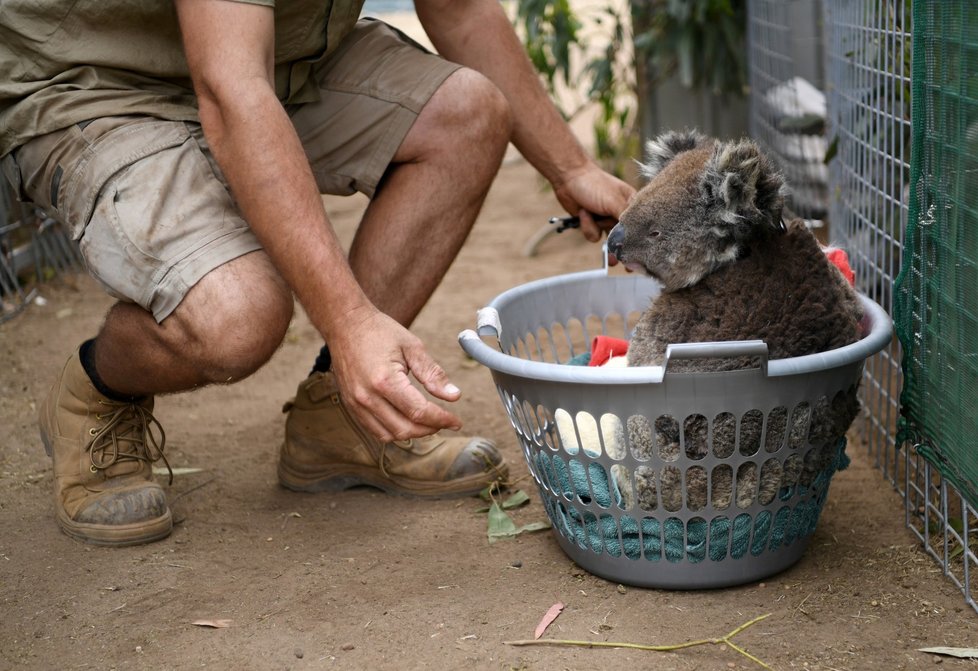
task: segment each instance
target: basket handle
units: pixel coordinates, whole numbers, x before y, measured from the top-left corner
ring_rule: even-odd
[[[768,348],[765,342],[761,340],[746,340],[741,341],[706,342],[698,343],[671,344],[667,346],[665,355],[664,368],[667,374],[670,361],[674,360],[708,358],[730,358],[748,356],[755,356],[760,358],[760,372],[767,377],[768,367]]]

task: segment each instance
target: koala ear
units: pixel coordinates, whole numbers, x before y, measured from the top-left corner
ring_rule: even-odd
[[[722,209],[721,219],[729,223],[746,222],[767,223],[775,227],[779,225],[783,208],[785,184],[783,178],[767,157],[763,155],[756,144],[748,139],[735,142],[725,142],[718,145],[705,167],[703,186],[707,199]]]
[[[681,132],[671,131],[660,135],[656,138],[648,141],[645,147],[647,163],[638,163],[640,174],[647,179],[650,179],[660,172],[666,164],[674,158],[677,154],[694,149],[697,145],[706,140],[705,136],[695,131],[687,131]]]

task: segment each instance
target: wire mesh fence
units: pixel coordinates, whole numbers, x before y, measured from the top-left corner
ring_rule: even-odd
[[[911,82],[913,49],[912,0],[750,0],[748,4],[748,60],[751,90],[750,132],[780,162],[793,192],[788,205],[820,230],[822,239],[844,247],[849,253],[859,288],[893,315],[896,280],[901,270],[910,203],[912,133]],[[869,454],[882,475],[903,497],[906,524],[976,610],[978,563],[972,536],[977,527],[975,511],[953,485],[913,442],[899,444],[900,395],[903,385],[901,344],[896,342],[887,350],[867,361],[862,388],[865,417],[858,427]],[[955,17],[954,25],[969,39],[969,24],[954,7],[964,0],[943,3],[919,3],[915,10]],[[947,127],[958,128],[947,114],[935,115]],[[936,70],[919,63],[916,72],[928,77]],[[943,139],[949,155],[960,153],[947,138]],[[969,40],[950,38],[961,55],[960,44]],[[978,100],[966,87],[967,104]],[[942,63],[957,62],[956,58],[937,57]],[[934,39],[947,39],[945,28]]]
[[[769,154],[777,159],[790,187],[788,206],[794,214],[807,220],[813,228],[821,228],[827,212],[827,170],[824,161],[827,149],[825,132],[826,116],[822,38],[819,18],[820,4],[819,0],[751,0],[748,13],[748,65],[751,90],[749,124],[750,134]]]
[[[31,206],[17,201],[5,180],[0,179],[0,323],[9,320],[18,314],[36,298],[39,284],[61,274],[77,269],[83,263],[75,242],[70,239],[62,225]]]
[[[825,0],[828,109],[829,218],[832,234],[849,252],[859,288],[893,314],[895,282],[901,268],[911,192],[911,74],[913,48],[911,0]],[[896,341],[891,348],[867,362],[862,398],[868,411],[863,429],[869,454],[883,475],[904,497],[906,523],[976,610],[976,556],[969,542],[969,527],[974,525],[975,511],[912,443],[899,444],[897,434],[902,384],[901,347]]]

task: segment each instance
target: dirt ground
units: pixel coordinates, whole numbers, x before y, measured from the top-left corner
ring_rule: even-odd
[[[143,547],[108,549],[84,545],[63,535],[54,522],[51,468],[36,434],[35,409],[70,350],[96,330],[110,301],[83,275],[42,286],[45,305],[35,305],[0,329],[0,668],[19,669],[549,669],[651,668],[666,670],[762,668],[725,646],[705,645],[672,652],[550,647],[513,647],[505,642],[529,638],[546,610],[558,600],[567,606],[545,635],[549,638],[667,644],[721,636],[755,616],[772,615],[739,634],[734,641],[774,669],[907,669],[974,666],[969,662],[917,652],[924,646],[972,646],[978,643],[978,617],[904,528],[901,501],[871,466],[855,440],[850,443],[851,467],[836,476],[816,534],[799,564],[763,582],[714,591],[662,591],[620,586],[582,572],[562,553],[550,530],[488,544],[481,500],[474,498],[421,502],[362,488],[336,494],[299,495],[278,487],[274,468],[285,422],[280,410],[310,366],[320,340],[300,312],[282,348],[267,366],[243,383],[158,399],[157,416],[166,428],[166,452],[174,468],[197,468],[199,472],[177,475],[168,493],[177,523],[171,538]],[[464,393],[456,408],[469,430],[498,441],[532,503],[513,514],[520,525],[546,517],[487,370],[465,358],[455,339],[460,330],[474,326],[475,312],[501,291],[532,279],[597,266],[600,252],[573,232],[547,238],[533,260],[520,254],[524,242],[560,208],[525,163],[511,160],[503,169],[473,233],[452,270],[414,327]],[[339,230],[349,240],[364,201],[357,198],[326,200]],[[194,626],[197,619],[230,619],[227,629]]]

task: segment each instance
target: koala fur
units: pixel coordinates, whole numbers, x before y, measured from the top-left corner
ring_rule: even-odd
[[[772,360],[832,350],[854,342],[860,338],[861,307],[856,295],[839,270],[828,261],[814,236],[800,219],[783,224],[785,184],[781,175],[751,140],[722,142],[691,132],[671,132],[647,144],[648,161],[641,170],[651,180],[636,195],[609,236],[609,250],[629,269],[647,273],[662,284],[662,292],[644,312],[634,330],[628,353],[629,366],[663,365],[666,347],[672,343],[750,340],[765,340]],[[785,441],[792,447],[814,446],[806,456],[804,450],[784,461],[766,460],[764,464],[744,463],[737,474],[731,468],[715,470],[711,500],[721,509],[734,497],[738,506],[746,509],[755,499],[768,504],[781,488],[797,483],[807,484],[830,463],[838,443],[859,410],[854,388],[802,413],[787,409],[784,417],[768,416],[769,427],[783,420]],[[655,444],[661,459],[680,452],[680,431],[686,435],[685,450],[690,459],[704,456],[708,447],[708,422],[690,416],[680,428],[678,421],[659,417],[653,424],[628,420],[627,433],[633,451],[651,456]],[[687,468],[685,493],[680,469],[667,463],[658,473],[648,468],[634,476],[638,505],[653,510],[656,500],[656,475],[663,509],[679,510],[685,496],[690,509],[706,506],[709,475],[704,468]],[[756,365],[749,356],[740,358],[675,360],[669,363],[670,372],[734,370]],[[764,417],[748,415],[739,421],[740,453],[750,456],[759,450]],[[730,415],[728,422],[714,421],[713,450],[720,457],[718,445],[735,446],[738,421]]]

